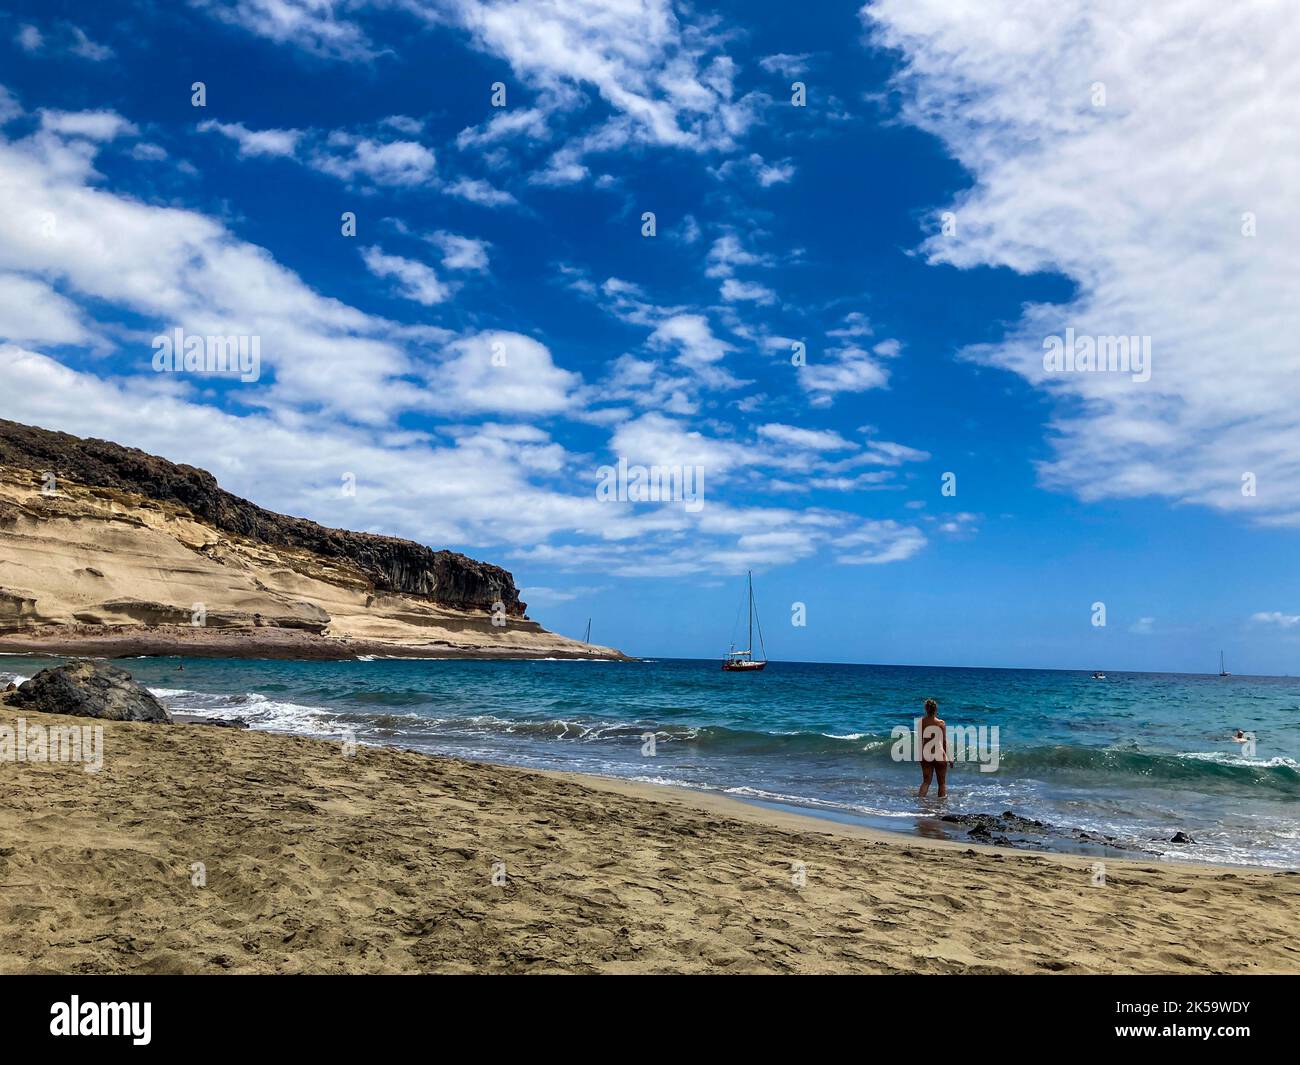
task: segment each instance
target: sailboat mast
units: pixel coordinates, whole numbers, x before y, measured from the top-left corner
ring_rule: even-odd
[[[748,575],[748,603],[749,607],[748,622],[749,626],[748,639],[748,647],[752,655],[753,631],[753,603],[752,580],[752,571],[747,571]]]

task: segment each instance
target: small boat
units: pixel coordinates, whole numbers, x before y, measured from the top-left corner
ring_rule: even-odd
[[[1090,679],[1098,680],[1107,679],[1105,674],[1096,670],[1092,675]]]
[[[736,650],[733,644],[722,662],[722,670],[730,672],[755,672],[763,670],[767,663],[760,622],[759,629],[759,640],[763,656],[760,660],[753,657],[752,650],[756,612],[754,604],[752,581],[752,571],[748,575],[748,647],[743,650]]]
[[[1226,670],[1224,662],[1224,654],[1221,649],[1220,658],[1220,670],[1218,675],[1221,677],[1228,677],[1232,675]]]

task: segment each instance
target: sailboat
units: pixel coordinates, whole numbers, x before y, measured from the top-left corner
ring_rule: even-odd
[[[754,602],[752,579],[752,571],[747,574],[748,586],[748,647],[743,650],[736,650],[733,644],[731,649],[723,659],[722,666],[723,671],[746,672],[762,671],[767,664],[765,648],[761,631],[761,622],[759,626],[759,639],[763,657],[759,659],[754,658],[752,652],[756,613]]]
[[[587,624],[583,642],[586,644],[590,644],[591,626],[591,620],[589,617]]]
[[[1221,649],[1220,657],[1221,658],[1219,676],[1222,677],[1232,676],[1225,668],[1223,651]]]

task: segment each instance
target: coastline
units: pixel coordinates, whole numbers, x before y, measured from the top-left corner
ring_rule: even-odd
[[[185,724],[153,725],[103,721],[104,769],[90,774],[77,764],[0,764],[0,971],[7,972],[1160,972],[1300,972],[1300,874],[1145,860],[1107,859],[1105,886],[1091,884],[1092,859],[914,838],[754,806],[733,798],[638,782],[474,763],[393,748],[357,747],[351,757],[329,740]],[[26,713],[27,726],[86,725],[86,719]],[[0,725],[14,727],[18,711],[0,704]],[[196,862],[205,871],[205,886],[192,885]]]
[[[165,626],[52,626],[40,631],[0,635],[0,654],[114,658],[182,656],[186,657],[320,661],[340,661],[371,657],[484,660],[554,658],[608,661],[634,661],[615,649],[591,644],[589,650],[574,641],[542,641],[525,639],[515,642],[505,636],[477,645],[444,641],[393,640],[323,635],[289,628],[215,629],[181,625]]]

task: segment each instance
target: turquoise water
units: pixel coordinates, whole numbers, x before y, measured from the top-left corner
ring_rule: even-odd
[[[1106,855],[1131,847],[1180,859],[1300,868],[1300,679],[1111,673],[1104,681],[1076,672],[776,663],[759,675],[725,675],[714,661],[665,660],[624,663],[552,661],[483,662],[386,660],[326,663],[204,659],[137,659],[120,662],[175,711],[246,719],[257,728],[396,745],[491,762],[604,774],[725,792],[745,800],[903,831],[964,838],[968,828],[939,820],[944,815],[1013,811],[1056,827],[1041,844]],[[892,759],[891,728],[909,725],[931,695],[949,726],[997,727],[997,771],[981,772],[977,761],[961,762],[950,775],[950,796],[917,799],[918,765]],[[0,657],[0,679],[30,675],[55,659]],[[1257,748],[1252,758],[1230,739],[1236,728],[1255,732]],[[1113,847],[1078,842],[1075,829],[1115,838]],[[1178,830],[1193,836],[1195,846],[1169,843]],[[645,753],[647,732],[655,735],[653,754]]]

